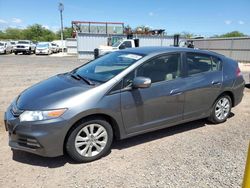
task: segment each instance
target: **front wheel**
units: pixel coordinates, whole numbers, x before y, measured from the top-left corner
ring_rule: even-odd
[[[110,150],[113,139],[113,133],[111,125],[106,121],[101,119],[90,119],[92,120],[85,121],[78,124],[75,127],[70,133],[66,143],[66,150],[70,157],[76,161],[79,162],[88,162],[96,160],[106,155],[109,151]]]
[[[223,95],[219,97],[214,104],[213,107],[211,114],[209,118],[210,121],[214,123],[221,123],[226,121],[229,116],[231,112],[232,102],[231,98],[227,95]]]

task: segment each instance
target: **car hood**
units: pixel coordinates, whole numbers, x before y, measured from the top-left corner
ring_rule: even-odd
[[[16,44],[17,48],[19,46],[23,46],[27,47],[31,46],[28,44]]]
[[[75,80],[67,74],[60,74],[62,75],[57,75],[39,83],[23,91],[17,99],[16,104],[19,109],[26,110],[44,110],[62,108],[66,108],[68,107],[63,105],[65,105],[67,100],[69,100],[74,97],[81,94],[86,91],[89,90],[95,86],[90,86],[84,83],[84,81],[79,80]]]

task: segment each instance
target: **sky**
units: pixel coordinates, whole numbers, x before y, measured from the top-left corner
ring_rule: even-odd
[[[58,9],[59,2],[64,4],[63,18],[64,26],[71,27],[71,20],[90,21],[98,21],[123,22],[133,28],[140,25],[148,26],[153,29],[165,29],[167,34],[171,35],[176,33],[187,32],[203,36],[211,36],[237,30],[250,36],[250,0],[163,0],[131,0],[121,1],[115,0],[57,0],[59,1],[52,0],[0,0],[0,30],[4,30],[8,27],[24,28],[28,26],[36,23],[40,24],[49,29],[56,31],[60,28],[60,17]]]

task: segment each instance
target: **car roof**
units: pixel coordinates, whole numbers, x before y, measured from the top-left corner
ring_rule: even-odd
[[[192,48],[174,47],[169,47],[154,46],[150,47],[146,47],[128,48],[121,51],[127,52],[140,54],[147,55],[154,54],[158,54],[172,52],[186,52],[201,53],[205,53],[211,55],[220,56],[224,56],[222,55],[211,51],[196,49],[197,48]]]

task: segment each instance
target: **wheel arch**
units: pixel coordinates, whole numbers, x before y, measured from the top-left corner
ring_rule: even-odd
[[[67,132],[66,136],[65,136],[64,140],[63,149],[65,154],[65,146],[68,138],[71,132],[77,125],[83,121],[87,121],[95,119],[101,119],[106,121],[110,124],[113,131],[113,135],[115,139],[120,139],[121,137],[120,129],[117,122],[114,118],[109,115],[100,113],[96,113],[98,114],[93,114],[85,116],[76,121],[69,129]]]
[[[235,99],[234,95],[232,91],[225,91],[223,92],[218,96],[216,100],[220,97],[224,95],[228,95],[231,99],[232,105],[233,108],[235,105]]]

